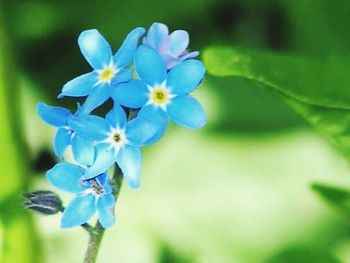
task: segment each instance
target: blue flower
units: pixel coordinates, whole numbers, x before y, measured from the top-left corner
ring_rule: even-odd
[[[142,44],[137,51],[135,57],[135,63],[136,71],[141,80],[132,80],[129,82],[119,84],[112,92],[112,98],[124,106],[132,108],[142,108],[138,115],[159,121],[158,122],[158,135],[151,141],[152,143],[157,139],[159,139],[166,129],[167,122],[163,120],[169,118],[177,124],[192,129],[196,129],[200,128],[206,124],[206,118],[205,113],[200,104],[197,100],[188,94],[196,89],[202,80],[205,73],[205,69],[202,63],[197,60],[188,60],[181,63],[176,66],[168,72],[161,57],[154,49]]]
[[[194,58],[200,54],[197,51],[189,53],[187,52],[187,48],[189,44],[189,36],[187,32],[183,30],[177,30],[173,32],[169,35],[169,32],[167,26],[161,23],[153,23],[147,33],[147,36],[144,38],[143,43],[157,50],[162,57],[165,61],[167,69],[171,69],[176,65],[187,59]]]
[[[107,228],[111,226],[115,223],[114,213],[115,199],[112,192],[112,188],[109,182],[107,173],[103,173],[92,179],[87,180],[83,180],[82,176],[85,170],[84,168],[77,165],[66,163],[58,163],[46,173],[47,179],[53,186],[61,190],[71,193],[76,194],[76,196],[68,205],[64,210],[61,222],[61,227],[66,228],[78,226],[87,222],[95,213],[97,211],[99,217],[99,221],[103,228]]]
[[[74,158],[76,161],[84,165],[90,165],[93,163],[95,156],[95,149],[93,141],[87,139],[76,134],[71,128],[68,123],[69,119],[75,116],[67,109],[60,107],[55,107],[49,106],[43,103],[37,103],[37,111],[42,120],[48,124],[58,128],[54,140],[54,151],[57,156],[61,159],[66,148],[71,144]]]
[[[92,178],[101,173],[107,170],[116,162],[121,169],[126,180],[130,187],[135,188],[139,187],[140,183],[141,157],[141,152],[140,148],[147,141],[155,136],[157,129],[155,122],[146,118],[138,117],[128,122],[124,110],[116,103],[111,111],[107,113],[105,118],[92,115],[87,115],[69,120],[69,124],[76,133],[85,138],[96,142],[96,158],[93,164],[86,169],[83,178],[88,179]]]
[[[144,28],[139,27],[130,32],[119,49],[113,57],[112,51],[110,46],[103,36],[95,29],[83,31],[78,38],[78,43],[81,51],[86,60],[92,66],[93,71],[80,76],[72,80],[65,84],[59,97],[70,96],[75,97],[88,96],[83,106],[80,108],[80,112],[89,113],[94,109],[104,103],[110,96],[110,88],[114,85],[121,82],[125,82],[131,79],[132,73],[127,67],[132,61],[140,38],[145,32]]]

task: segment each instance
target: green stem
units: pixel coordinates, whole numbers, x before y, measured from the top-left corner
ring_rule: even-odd
[[[84,263],[95,263],[98,253],[100,246],[105,230],[100,224],[98,221],[95,226],[96,227],[91,227],[90,225],[86,224],[82,225],[83,228],[88,231],[89,235],[89,240],[87,249],[84,260]],[[123,176],[121,171],[119,167],[116,165],[113,177],[111,181],[113,187],[114,193],[116,200],[118,196],[120,191],[123,179]]]

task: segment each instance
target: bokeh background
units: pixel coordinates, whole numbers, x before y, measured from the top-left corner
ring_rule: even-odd
[[[348,162],[302,119],[275,96],[245,80],[229,78],[215,78],[208,75],[202,86],[195,94],[202,102],[208,114],[208,125],[200,131],[190,131],[173,125],[159,143],[144,150],[144,164],[141,190],[133,191],[123,186],[117,205],[117,225],[106,232],[97,262],[150,263],[262,263],[327,263],[350,262],[350,218],[326,203],[309,187],[314,182],[324,182],[345,187],[350,186],[350,170]],[[57,100],[56,96],[65,82],[90,70],[80,53],[76,41],[78,35],[83,29],[98,28],[116,50],[128,32],[138,26],[148,27],[154,22],[164,22],[171,30],[182,29],[189,31],[191,38],[190,49],[202,51],[212,45],[231,45],[285,53],[317,59],[327,56],[350,56],[350,2],[346,0],[329,1],[325,0],[269,0],[231,1],[227,0],[147,1],[130,0],[126,1],[89,1],[85,0],[67,1],[0,0],[0,241],[0,263],[81,262],[87,245],[87,234],[81,229],[59,230],[60,215],[43,217],[26,213],[22,207],[20,194],[24,191],[38,189],[54,189],[45,182],[44,174],[56,161],[51,146],[54,130],[41,122],[35,112],[35,104],[39,101],[74,108],[76,100]],[[65,201],[71,196],[62,194]]]

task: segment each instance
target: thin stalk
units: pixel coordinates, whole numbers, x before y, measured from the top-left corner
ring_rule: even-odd
[[[105,230],[100,224],[98,221],[94,227],[88,224],[83,224],[82,227],[89,232],[89,241],[84,260],[84,263],[95,263],[99,250],[100,246]],[[121,171],[119,167],[116,165],[113,177],[111,181],[114,191],[114,195],[116,200],[117,200],[121,187],[123,179],[123,176]]]

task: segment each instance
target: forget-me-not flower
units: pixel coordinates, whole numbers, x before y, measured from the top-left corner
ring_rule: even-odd
[[[90,165],[93,163],[95,156],[95,149],[93,141],[80,136],[74,132],[68,124],[68,120],[74,116],[69,110],[61,107],[55,107],[49,106],[43,103],[37,103],[37,111],[42,120],[51,125],[58,128],[55,136],[53,145],[55,154],[61,159],[62,159],[65,150],[70,144],[72,147],[72,151],[74,159],[78,162],[84,165]]]
[[[84,168],[77,165],[66,163],[58,163],[46,173],[48,181],[55,187],[61,190],[71,193],[76,194],[75,198],[72,200],[64,210],[61,222],[61,227],[66,228],[78,226],[87,222],[96,212],[98,213],[99,221],[103,228],[107,228],[113,225],[115,221],[114,215],[115,199],[112,192],[112,188],[109,182],[107,173],[103,173],[94,178],[86,180],[83,180]]]
[[[122,171],[125,178],[130,187],[137,188],[140,184],[141,156],[141,152],[140,148],[149,140],[154,137],[157,131],[157,126],[154,121],[150,121],[148,118],[137,117],[128,122],[125,112],[116,102],[113,109],[106,114],[105,118],[92,115],[87,115],[70,120],[69,123],[75,132],[81,136],[96,142],[96,158],[93,164],[86,169],[83,178],[89,179],[107,170],[116,162]]]
[[[132,72],[127,68],[132,61],[140,38],[145,32],[144,28],[138,27],[129,33],[119,50],[118,50],[114,56],[110,46],[103,36],[95,29],[83,31],[78,38],[78,43],[81,51],[88,63],[92,66],[93,70],[92,72],[82,75],[72,80],[65,84],[59,97],[70,96],[75,97],[88,96],[85,102],[79,110],[79,112],[89,113],[94,109],[104,103],[110,96],[110,88],[114,85],[121,82],[125,82],[132,78]]]
[[[199,51],[188,53],[187,48],[189,44],[189,35],[186,31],[182,30],[176,30],[170,34],[168,28],[165,24],[159,23],[153,23],[148,31],[146,36],[143,40],[143,43],[157,50],[162,57],[165,61],[167,69],[171,69],[176,65],[187,59],[194,58],[199,55]]]
[[[124,106],[132,108],[142,108],[139,114],[158,121],[158,133],[157,140],[166,129],[166,122],[160,120],[165,118],[169,118],[177,124],[192,129],[198,129],[205,125],[206,121],[206,115],[199,102],[189,94],[197,88],[203,78],[205,71],[203,64],[197,60],[187,60],[179,64],[168,72],[167,71],[163,60],[155,50],[145,45],[141,45],[135,55],[135,67],[140,80],[132,80],[126,83],[120,83],[112,93],[112,98]]]

